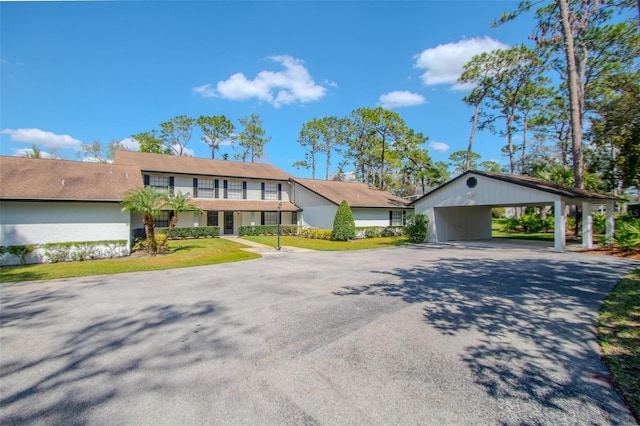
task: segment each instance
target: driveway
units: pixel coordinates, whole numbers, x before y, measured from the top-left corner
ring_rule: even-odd
[[[619,277],[640,264],[622,259],[530,249],[427,245],[355,252],[271,252],[260,259],[237,263],[164,271],[3,285],[1,311],[0,424],[95,425],[111,424],[186,425],[209,424],[455,424],[527,425],[534,424],[634,424],[633,418],[609,382],[607,370],[600,358],[595,331],[598,308]]]

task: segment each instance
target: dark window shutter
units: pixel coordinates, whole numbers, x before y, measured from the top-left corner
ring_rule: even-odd
[[[389,225],[392,226],[393,224],[393,212],[391,211],[389,211]]]
[[[150,176],[145,174],[146,175],[143,175],[144,186],[147,187],[150,185]]]
[[[171,176],[169,178],[169,189],[172,194],[174,191],[174,178],[175,177]]]
[[[264,200],[265,200],[265,184],[263,181],[261,184],[261,199]]]
[[[219,198],[219,181],[220,180],[216,179],[214,181],[215,198]]]
[[[247,182],[245,181],[243,181],[242,188],[243,193],[242,194],[243,199],[247,199]]]
[[[198,197],[198,180],[197,178],[193,178],[193,197],[196,198]]]
[[[223,180],[223,198],[226,199],[228,198],[228,182],[227,180]]]
[[[278,193],[277,198],[278,200],[282,200],[282,185],[283,184],[279,183],[277,189],[278,187]]]
[[[261,225],[264,225],[265,223],[265,215],[264,211],[262,212],[261,213]]]

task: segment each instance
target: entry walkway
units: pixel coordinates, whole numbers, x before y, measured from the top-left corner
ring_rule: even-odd
[[[233,241],[250,247],[247,250],[248,251],[254,252],[262,254],[269,253],[277,253],[278,251],[275,247],[244,239],[234,235],[222,235],[219,237],[225,239]],[[314,250],[302,248],[287,246],[281,246],[280,252],[313,252]]]

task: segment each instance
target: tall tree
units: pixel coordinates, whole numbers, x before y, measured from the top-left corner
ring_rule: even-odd
[[[163,142],[157,135],[157,131],[153,130],[148,132],[143,132],[132,135],[131,138],[138,142],[139,148],[141,152],[144,152],[160,154],[172,154],[173,152],[164,147]]]
[[[123,206],[123,211],[142,213],[143,219],[143,223],[147,239],[149,255],[155,255],[158,251],[158,247],[155,235],[155,225],[154,216],[157,216],[161,211],[164,201],[163,195],[148,186],[138,190],[131,190],[124,193],[122,202]]]
[[[467,161],[468,155],[466,150],[459,150],[450,154],[449,159],[451,161],[451,165],[454,169],[454,173],[462,173],[468,170],[478,170],[478,160],[482,159],[478,153],[472,152],[469,154],[470,160],[470,165],[467,169]]]
[[[190,140],[196,123],[195,119],[184,115],[180,115],[160,124],[160,137],[162,140],[166,150],[179,156],[183,156],[187,155],[186,148]]]
[[[402,164],[401,169],[402,174],[406,177],[407,181],[411,183],[414,188],[412,193],[403,195],[414,195],[417,191],[415,187],[419,186],[421,193],[425,194],[428,186],[429,176],[433,174],[434,165],[427,149],[422,146],[428,141],[428,137],[419,132],[417,134],[413,129],[409,129],[404,137],[396,141],[396,149],[400,156]]]
[[[225,141],[230,140],[235,130],[235,127],[233,123],[223,115],[217,116],[207,116],[201,115],[196,121],[197,126],[201,129],[202,133],[201,141],[209,146],[211,150],[211,158],[215,159],[215,152],[220,149],[221,144]]]
[[[241,159],[244,163],[249,156],[252,164],[259,158],[264,155],[264,147],[271,139],[271,137],[265,137],[266,132],[262,129],[262,121],[257,114],[252,114],[248,117],[243,117],[238,120],[243,127],[243,131],[238,134],[236,138],[239,147],[235,155],[235,159]]]
[[[304,124],[298,136],[298,143],[302,146],[305,151],[305,160],[294,163],[294,166],[310,169],[312,174],[312,179],[316,179],[316,173],[317,157],[320,152],[323,151],[322,142],[320,141],[321,133],[320,126],[321,128],[321,120],[315,119]]]

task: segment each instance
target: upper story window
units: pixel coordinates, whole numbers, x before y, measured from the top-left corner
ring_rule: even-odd
[[[267,200],[278,200],[278,184],[274,183],[265,183],[264,188],[264,199]]]
[[[243,199],[243,182],[239,181],[228,181],[227,184],[227,194],[226,198],[231,199]]]
[[[150,187],[161,193],[165,193],[170,191],[173,192],[174,184],[174,179],[172,176],[166,177],[168,176],[144,175],[144,182],[145,186]]]
[[[198,179],[198,198],[214,198],[214,179]]]

